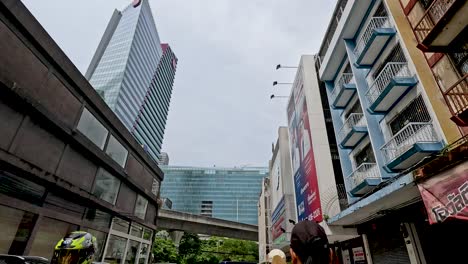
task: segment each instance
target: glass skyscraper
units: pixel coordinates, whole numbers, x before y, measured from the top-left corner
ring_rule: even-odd
[[[161,44],[149,4],[147,0],[140,0],[131,4],[121,11],[115,11],[109,23],[87,71],[86,76],[92,85],[128,129],[154,159],[158,160],[162,144],[177,62],[177,58],[167,44]]]
[[[161,190],[161,197],[168,198],[172,201],[172,210],[179,211],[233,221],[244,223],[257,225],[258,219],[258,212],[257,203],[261,188],[262,179],[268,176],[268,168],[232,168],[202,167],[160,166],[165,175]]]

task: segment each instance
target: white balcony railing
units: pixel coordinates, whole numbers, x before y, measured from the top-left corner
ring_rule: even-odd
[[[411,77],[412,75],[410,71],[406,62],[388,62],[377,77],[372,84],[366,94],[366,96],[371,104],[373,104],[390,83],[393,78],[398,77]]]
[[[428,123],[413,122],[408,124],[396,134],[385,144],[381,148],[387,163],[391,161],[400,156],[412,147],[417,143],[422,143],[437,142],[438,138],[436,134],[432,124]]]
[[[342,142],[344,138],[348,135],[355,126],[358,127],[363,127],[367,126],[366,120],[363,116],[363,113],[353,113],[349,115],[349,116],[345,121],[338,133],[338,138],[339,142]]]
[[[374,163],[362,163],[359,167],[358,166],[354,172],[349,175],[348,180],[350,190],[354,189],[357,186],[367,179],[380,179],[379,172],[377,165]]]
[[[354,50],[354,54],[358,57],[359,57],[366,46],[368,42],[371,38],[373,34],[375,29],[382,28],[390,28],[391,24],[388,18],[389,17],[373,17],[370,21],[361,37],[360,38],[357,42],[356,46]]]
[[[343,73],[341,77],[335,81],[334,88],[331,93],[331,98],[333,103],[335,101],[338,95],[343,88],[343,85],[350,83],[353,77],[353,74],[351,73]]]

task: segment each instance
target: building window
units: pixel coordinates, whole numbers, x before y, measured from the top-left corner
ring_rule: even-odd
[[[140,238],[142,237],[144,228],[140,225],[135,223],[132,223],[130,234],[133,236]]]
[[[124,255],[127,242],[127,239],[114,235],[110,235],[106,252],[105,258],[105,262],[110,263],[117,263],[115,264],[122,263],[122,262]]]
[[[373,16],[374,17],[387,17],[388,15],[388,14],[383,3],[383,0],[377,8]]]
[[[136,264],[136,261],[138,250],[140,246],[140,242],[130,240],[128,244],[127,252],[126,253],[125,264]]]
[[[1,232],[0,243],[0,253],[6,253],[16,255],[22,255],[32,231],[35,221],[35,215],[31,213],[16,209],[0,205],[0,228]]]
[[[120,180],[113,176],[105,170],[100,168],[96,177],[95,184],[93,192],[94,195],[99,198],[112,204],[116,204],[115,203],[120,186]]]
[[[53,254],[53,250],[58,241],[71,232],[78,230],[78,226],[61,221],[45,217],[43,217],[39,224],[37,232],[30,251],[28,255],[35,256],[41,256],[51,260]]]
[[[143,219],[145,218],[146,214],[147,207],[148,203],[147,199],[144,198],[140,195],[138,195],[136,204],[134,213],[138,218]]]
[[[366,163],[376,163],[375,158],[373,150],[371,144],[369,143],[357,154],[355,156],[356,168],[360,166],[361,164]]]
[[[78,124],[77,129],[91,141],[97,146],[101,149],[103,149],[108,134],[108,130],[85,108],[83,111]]]
[[[152,189],[151,192],[156,196],[158,196],[159,192],[160,184],[160,182],[156,179],[154,177],[152,185]]]
[[[201,201],[201,215],[203,216],[212,217],[213,213],[213,201]]]
[[[124,167],[127,159],[128,154],[128,150],[113,136],[111,135],[109,139],[109,141],[106,147],[106,153],[115,161],[121,166]]]
[[[33,204],[41,206],[43,202],[43,198],[45,191],[45,187],[42,186],[18,176],[8,173],[9,172],[0,171],[0,193],[19,199],[29,202]]]
[[[423,99],[421,95],[420,95],[411,102],[401,111],[399,115],[395,117],[392,121],[388,122],[393,135],[395,135],[409,123],[414,122],[419,122],[426,123],[431,121],[431,118]]]
[[[113,220],[112,229],[120,232],[125,233],[127,234],[129,231],[130,223],[127,221],[123,220],[119,218],[114,218]]]
[[[379,66],[372,75],[373,79],[375,80],[385,67],[387,63],[394,62],[407,62],[406,58],[400,45],[401,44],[397,44],[391,51],[387,57],[385,59]]]
[[[468,52],[461,52],[457,53],[450,53],[448,54],[458,72],[462,77],[466,74],[468,73]]]
[[[90,233],[95,237],[96,237],[97,242],[97,246],[96,253],[94,257],[95,262],[96,261],[100,261],[102,257],[106,240],[107,236],[107,234],[103,232],[88,228],[83,228],[82,231],[85,231]]]
[[[345,117],[345,121],[351,114],[356,113],[363,113],[361,105],[359,100],[357,100],[351,108],[346,112]]]

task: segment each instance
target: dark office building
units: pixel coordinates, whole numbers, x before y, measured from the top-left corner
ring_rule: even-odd
[[[0,254],[33,255],[51,258],[55,244],[70,231],[86,230],[98,238],[98,251],[96,262],[148,264],[152,239],[156,228],[159,188],[163,173],[98,94],[20,1],[0,0],[0,202]]]

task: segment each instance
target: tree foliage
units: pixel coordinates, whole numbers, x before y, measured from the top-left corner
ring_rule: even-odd
[[[153,250],[156,262],[170,262],[182,264],[217,264],[224,260],[239,261],[258,262],[258,247],[256,243],[251,241],[246,241],[234,239],[215,237],[211,237],[205,240],[201,240],[196,234],[185,233],[181,239],[178,251],[175,249],[175,245],[167,238],[170,236],[156,236],[155,247]]]
[[[153,248],[154,260],[155,262],[160,263],[165,263],[163,262],[172,263],[178,263],[179,261],[179,257],[177,249],[174,243],[170,239],[166,238],[156,237]]]

